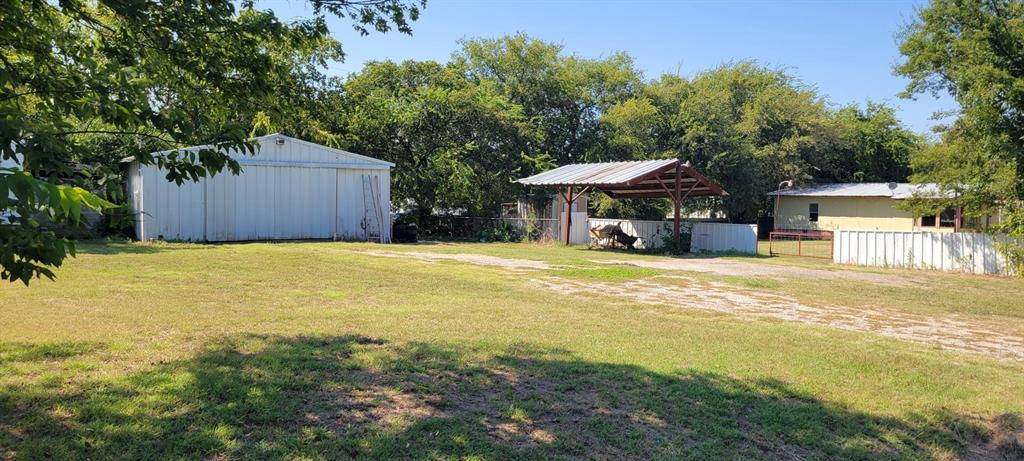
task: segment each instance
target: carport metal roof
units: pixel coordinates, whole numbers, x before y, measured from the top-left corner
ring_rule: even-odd
[[[598,190],[614,198],[671,198],[674,205],[674,220],[673,233],[678,239],[681,203],[688,197],[729,195],[722,188],[689,165],[676,159],[663,160],[635,161],[567,165],[516,181],[525,185],[557,188],[571,209],[571,203],[582,194],[591,189]],[[565,244],[569,242],[569,224],[565,230]],[[571,214],[566,210],[566,222],[571,221]],[[575,187],[581,188],[574,194]]]
[[[533,186],[554,187],[576,186],[599,190],[614,198],[657,198],[662,197],[676,199],[673,191],[677,185],[677,165],[679,185],[686,197],[728,195],[720,186],[710,180],[686,163],[682,163],[676,159],[667,160],[633,161],[566,165],[546,172],[517,180],[521,184]]]

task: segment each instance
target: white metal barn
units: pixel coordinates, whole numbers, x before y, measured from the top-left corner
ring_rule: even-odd
[[[235,241],[289,239],[329,239],[390,241],[390,170],[392,163],[277,134],[254,138],[260,146],[255,156],[233,151],[229,154],[241,164],[243,170],[238,176],[226,171],[196,182],[187,181],[180,186],[166,179],[166,172],[153,165],[142,165],[137,160],[129,159],[127,188],[135,216],[135,234],[141,240],[210,241]]]

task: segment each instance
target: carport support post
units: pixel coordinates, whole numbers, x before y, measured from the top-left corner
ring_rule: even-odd
[[[679,245],[680,233],[680,225],[681,199],[682,201],[681,192],[681,163],[676,163],[675,190],[674,195],[672,198],[674,207],[673,236],[677,246]]]
[[[567,187],[565,196],[564,197],[566,204],[565,221],[566,225],[565,234],[565,239],[564,243],[569,246],[570,242],[571,220],[572,204],[574,200],[573,193],[573,186],[571,185]]]

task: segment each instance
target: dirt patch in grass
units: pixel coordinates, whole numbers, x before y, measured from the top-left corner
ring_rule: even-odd
[[[583,362],[561,352],[531,350],[493,357],[480,362],[465,362],[457,355],[421,344],[404,346],[382,345],[376,349],[398,360],[384,360],[379,370],[335,370],[346,376],[347,390],[320,389],[320,397],[310,400],[305,425],[327,428],[327,432],[361,440],[349,454],[374,458],[411,457],[447,458],[666,459],[695,458],[726,459],[883,459],[933,455],[955,457],[966,447],[980,451],[990,442],[984,429],[993,423],[982,419],[942,414],[909,421],[850,412],[791,389],[784,383],[771,380],[744,382],[727,377],[695,372],[659,374],[630,366]]]
[[[1008,413],[996,417],[991,420],[987,420],[980,418],[970,418],[971,426],[956,432],[962,444],[966,447],[961,458],[966,461],[991,461],[1024,460],[1024,420],[1018,415]],[[971,427],[979,428],[985,433],[981,438],[971,434]]]
[[[599,267],[576,267],[556,266],[540,261],[461,253],[400,252],[372,250],[357,253],[388,257],[413,258],[431,262],[449,260],[484,266],[499,267],[518,272],[543,270],[552,275],[533,278],[530,283],[564,294],[625,297],[642,304],[666,305],[696,310],[724,313],[747,318],[766,318],[875,334],[961,351],[981,354],[1004,359],[1024,360],[1024,338],[953,315],[919,315],[866,306],[808,305],[786,296],[765,292],[776,280],[794,277],[827,280],[845,279],[889,286],[906,286],[926,283],[923,279],[905,275],[898,276],[854,271],[833,271],[799,267],[773,266],[714,258],[677,258],[622,260],[593,260]],[[744,278],[743,287],[717,282],[701,282],[694,278],[680,275],[657,275],[662,271],[689,271]]]
[[[603,264],[615,264],[666,270],[673,270],[699,272],[730,276],[780,278],[801,278],[823,280],[845,279],[893,286],[905,286],[923,284],[923,280],[912,276],[904,275],[898,276],[848,270],[828,270],[791,266],[769,265],[717,258],[665,258],[661,259],[613,260],[595,260],[591,262]]]
[[[662,305],[734,315],[746,318],[766,318],[875,334],[962,351],[1009,359],[1024,360],[1024,338],[1009,335],[950,316],[923,316],[890,311],[869,307],[823,306],[806,305],[786,296],[743,289],[730,285],[714,282],[702,282],[689,277],[675,275],[664,275],[652,278],[596,285],[591,282],[551,276],[531,280],[531,284],[563,294],[582,296],[614,296],[626,298],[641,304]]]
[[[903,275],[899,276],[844,270],[833,271],[792,266],[769,265],[714,258],[663,258],[659,259],[613,260],[593,260],[588,262],[608,266],[623,266],[641,269],[687,271],[709,273],[728,276],[755,277],[766,279],[782,279],[790,277],[820,280],[844,279],[893,286],[903,286],[924,284],[924,280],[910,276]],[[526,271],[552,269],[559,266],[536,260],[502,257],[469,253],[445,253],[410,251],[365,250],[352,252],[360,254],[400,258],[413,258],[429,262],[446,261],[458,261],[476,265],[498,267],[516,271]],[[603,271],[588,267],[567,269],[576,271],[581,277],[598,278],[618,278],[613,267]],[[651,275],[654,271],[646,271],[646,275]],[[623,274],[629,271],[621,270]]]
[[[413,258],[429,262],[435,262],[447,260],[464,262],[477,265],[499,267],[515,271],[534,270],[543,270],[552,268],[552,266],[542,261],[523,259],[505,258],[487,255],[460,253],[455,254],[424,252],[387,251],[355,251],[354,253],[385,257],[404,258]]]

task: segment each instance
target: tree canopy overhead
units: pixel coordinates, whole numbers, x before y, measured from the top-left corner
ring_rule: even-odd
[[[906,59],[896,67],[897,73],[911,78],[904,96],[911,97],[924,93],[947,93],[955,99],[959,107],[956,120],[942,132],[942,143],[919,153],[912,159],[913,180],[938,183],[950,198],[918,203],[919,207],[963,206],[966,215],[980,217],[999,211],[1003,221],[999,230],[1024,238],[1024,50],[1024,2],[1017,0],[933,0],[928,6],[919,9],[917,18],[903,32],[900,50]]]

